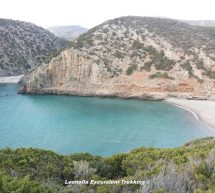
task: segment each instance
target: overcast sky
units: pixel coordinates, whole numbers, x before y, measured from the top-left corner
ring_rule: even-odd
[[[172,18],[176,19],[197,20],[206,19],[211,20],[215,20],[215,0],[0,0],[0,18],[7,18],[31,22],[41,26],[46,27],[57,25],[73,25],[75,24],[90,28],[107,20],[122,16],[132,15],[139,16],[155,16]]]

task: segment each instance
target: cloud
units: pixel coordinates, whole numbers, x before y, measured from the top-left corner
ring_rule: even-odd
[[[210,19],[215,20],[215,11],[214,13],[215,2],[212,0],[146,0],[17,0],[1,0],[0,18],[8,18],[22,20],[31,22],[44,27],[56,25],[66,25],[77,24],[89,28],[99,24],[107,20],[122,16],[130,15],[143,16],[159,16],[177,19],[188,19],[192,20],[201,19]]]

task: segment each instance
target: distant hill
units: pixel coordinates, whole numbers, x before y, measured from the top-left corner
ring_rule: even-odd
[[[71,25],[67,26],[53,26],[46,29],[48,30],[57,36],[62,38],[70,40],[76,38],[83,33],[87,31],[87,28],[82,27],[77,25]]]
[[[65,47],[68,42],[55,36],[55,35],[44,29],[31,23],[25,22],[6,19],[0,19],[0,76],[6,76],[23,74],[24,73],[45,61],[49,57],[53,56]]]
[[[214,27],[215,25],[215,20],[187,20],[184,22],[186,22],[191,25],[202,26]]]

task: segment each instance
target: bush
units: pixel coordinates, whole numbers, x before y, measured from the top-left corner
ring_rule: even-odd
[[[77,40],[73,41],[70,43],[70,47],[72,47],[76,49],[82,48],[87,46],[90,45],[88,46],[93,46],[93,41],[92,37],[93,39],[93,34],[89,31],[83,34],[81,34]]]
[[[207,70],[207,71],[202,73],[202,74],[207,76],[211,79],[215,79],[215,71],[211,71]]]
[[[137,71],[137,67],[139,67],[135,64],[132,64],[131,67],[130,65],[126,71],[126,74],[129,75],[131,75],[136,69]]]
[[[132,45],[132,49],[136,50],[141,49],[145,48],[144,47],[144,44],[140,43],[138,40],[134,40],[133,44]]]
[[[158,78],[167,79],[174,80],[175,78],[170,76],[165,72],[166,73],[157,72],[156,73],[149,76],[150,79]]]
[[[196,66],[198,70],[199,69],[205,70],[206,68],[205,69],[203,60],[199,60],[196,62]]]
[[[153,65],[152,61],[147,61],[149,62],[145,62],[144,64],[145,65],[139,68],[142,70],[144,70],[150,72],[151,70],[151,66]]]
[[[40,185],[41,184],[35,181],[30,181],[28,176],[27,178],[27,176],[23,178],[13,178],[7,175],[3,172],[0,171],[0,192],[5,193],[9,192],[24,193],[49,193],[50,191],[46,188]]]
[[[181,66],[184,70],[188,71],[189,75],[191,76],[193,73],[193,69],[189,61],[186,61],[186,62],[181,65]]]
[[[90,167],[89,162],[81,160],[82,161],[73,161],[74,168],[73,166],[74,179],[75,178],[77,180],[83,179],[84,180],[92,178],[92,177],[96,171],[95,169]]]
[[[124,179],[149,180],[141,189],[141,193],[150,192],[187,192],[183,190],[191,192],[199,192],[203,191],[214,192],[215,188],[214,180],[215,160],[215,152],[214,148],[215,142],[214,138],[210,137],[202,139],[194,140],[181,147],[168,149],[152,148],[139,148],[124,154],[118,154],[105,158],[98,156],[94,156],[86,153],[74,154],[66,156],[59,155],[51,151],[40,150],[31,148],[27,149],[21,148],[16,150],[6,149],[0,150],[0,192],[34,193],[75,192],[73,193],[84,192],[123,192],[125,186],[73,186],[68,188],[63,185],[65,180],[83,179],[88,180],[94,179],[95,180],[117,180]],[[130,185],[128,190],[132,193],[136,193],[139,187]]]
[[[136,51],[133,51],[131,55],[131,58],[137,57],[142,58],[144,56],[142,54]]]
[[[124,54],[120,52],[117,50],[114,54],[115,57],[119,59],[120,59],[124,58]]]
[[[172,69],[176,62],[173,60],[168,59],[165,55],[164,51],[162,51],[158,52],[153,46],[149,46],[145,48],[145,52],[146,51],[150,54],[152,62],[157,70],[163,70],[167,71],[171,69]]]

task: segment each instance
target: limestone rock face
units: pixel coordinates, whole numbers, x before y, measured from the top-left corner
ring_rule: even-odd
[[[188,24],[174,20],[143,17],[123,17],[108,21],[90,30],[86,33],[81,35],[76,41],[72,42],[71,48],[63,51],[58,56],[53,58],[50,63],[42,65],[28,73],[25,77],[25,83],[27,87],[27,93],[35,93],[42,94],[46,93],[59,94],[65,94],[89,96],[115,96],[127,98],[136,98],[160,100],[170,96],[176,96],[184,98],[196,98],[203,99],[213,97],[215,93],[215,30],[211,28],[192,26]]]
[[[67,42],[55,36],[55,35],[44,29],[31,23],[25,22],[6,19],[0,19],[0,76],[8,76],[24,74],[29,70],[39,65],[47,59],[59,52],[66,46]]]

